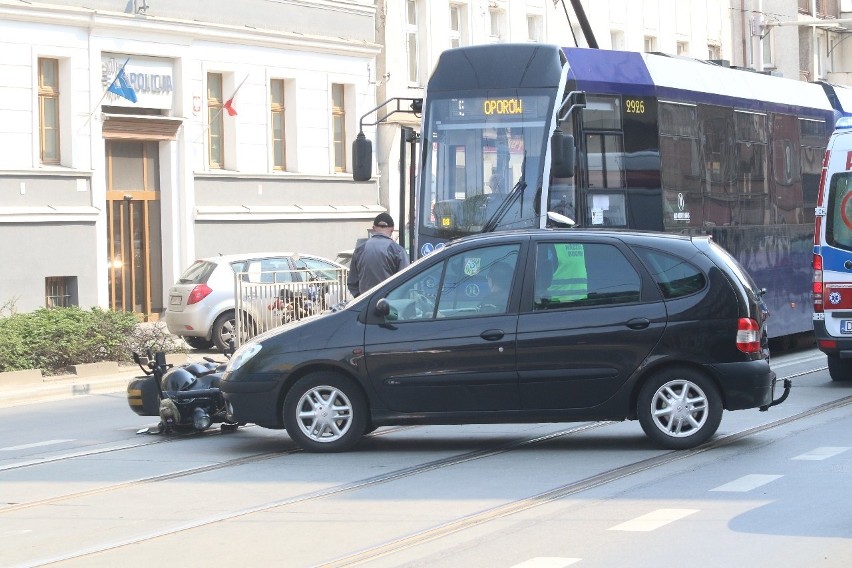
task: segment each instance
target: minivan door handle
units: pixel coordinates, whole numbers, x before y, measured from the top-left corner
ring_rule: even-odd
[[[646,318],[635,318],[630,320],[626,323],[627,327],[636,330],[646,329],[650,324],[650,320]]]
[[[505,334],[503,330],[497,329],[489,329],[491,330],[486,330],[481,333],[480,337],[488,341],[495,341],[503,338]]]

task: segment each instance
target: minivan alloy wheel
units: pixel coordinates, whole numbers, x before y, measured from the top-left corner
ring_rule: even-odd
[[[283,409],[285,426],[290,437],[301,447],[308,450],[326,452],[341,451],[349,448],[359,440],[366,430],[367,406],[359,389],[349,380],[335,373],[327,372],[316,372],[308,375],[297,381],[285,398]]]
[[[351,426],[352,412],[351,403],[344,393],[330,386],[323,385],[312,389],[304,394],[298,402],[298,423],[301,430],[305,435],[316,441],[323,442],[337,440],[347,432]]]
[[[722,401],[715,384],[698,372],[688,369],[674,369],[662,372],[649,379],[640,392],[637,405],[638,417],[645,433],[652,439],[664,447],[672,449],[683,449],[693,447],[707,440],[715,433],[721,421],[722,411]]]
[[[692,382],[680,381],[670,381],[657,390],[652,399],[652,414],[655,425],[668,435],[676,437],[683,437],[691,435],[705,424],[707,419],[707,401],[705,393]]]

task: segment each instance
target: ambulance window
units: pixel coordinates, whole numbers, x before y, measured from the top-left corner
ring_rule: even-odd
[[[852,250],[852,172],[842,172],[832,176],[829,189],[826,232],[826,240],[828,244],[842,249]]]

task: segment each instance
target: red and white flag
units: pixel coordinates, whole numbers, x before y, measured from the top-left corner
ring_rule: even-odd
[[[234,106],[234,100],[236,96],[240,89],[246,81],[248,77],[248,74],[235,90],[231,97],[224,103],[223,107],[227,112],[229,116],[234,116],[238,114],[236,109]]]

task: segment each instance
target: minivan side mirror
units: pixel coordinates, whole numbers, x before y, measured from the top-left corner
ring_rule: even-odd
[[[372,176],[372,144],[371,140],[367,139],[363,132],[359,132],[356,138],[353,142],[352,149],[353,161],[352,165],[354,181],[361,182],[370,180]]]
[[[557,128],[553,133],[551,137],[551,174],[553,177],[566,178],[574,177],[575,155],[575,146],[573,136],[565,133],[561,130]]]
[[[386,317],[390,314],[391,308],[390,303],[384,298],[380,298],[377,302],[374,309],[375,314],[381,317]]]

